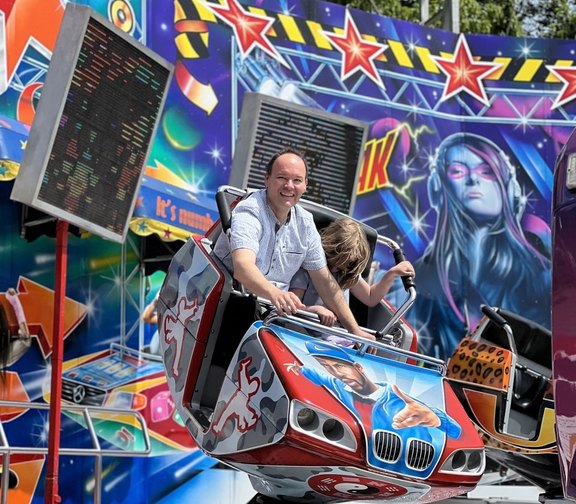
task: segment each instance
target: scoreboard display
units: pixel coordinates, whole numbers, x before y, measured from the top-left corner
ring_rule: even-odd
[[[105,238],[120,242],[124,240],[137,196],[150,145],[154,136],[172,74],[173,66],[87,7],[68,3],[43,88],[20,170],[15,182],[11,198]]]

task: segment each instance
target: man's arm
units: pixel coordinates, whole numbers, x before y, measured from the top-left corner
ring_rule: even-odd
[[[278,288],[269,281],[265,277],[256,265],[256,255],[252,250],[240,248],[233,251],[232,256],[233,270],[234,278],[240,282],[246,289],[260,297],[270,300],[280,314],[289,314],[293,313],[298,309],[304,309],[305,305],[300,300],[294,293],[287,291],[283,291]]]
[[[405,407],[398,413],[394,416],[392,426],[397,429],[417,426],[432,427],[436,427],[444,431],[450,438],[458,438],[461,433],[461,426],[444,412],[436,408],[431,408],[419,402],[402,392],[396,385],[392,385],[393,392],[405,403]]]
[[[361,330],[353,315],[343,294],[341,289],[326,266],[318,270],[309,270],[308,272],[316,290],[327,307],[336,314],[341,324],[351,333],[368,339],[375,340],[374,336]]]

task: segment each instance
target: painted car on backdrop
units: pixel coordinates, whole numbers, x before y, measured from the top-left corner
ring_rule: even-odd
[[[162,364],[158,356],[142,353],[128,347],[112,344],[109,350],[98,352],[68,361],[63,364],[62,391],[63,404],[79,405],[93,408],[98,435],[119,448],[131,450],[142,450],[145,443],[141,425],[131,412],[139,412],[145,422],[150,439],[151,453],[155,455],[178,452],[197,448],[186,430],[169,392]],[[85,420],[82,412],[74,412],[64,408],[62,412],[84,426]],[[105,409],[126,410],[125,415],[110,412]],[[45,400],[49,403],[50,394],[47,390],[44,395]],[[103,408],[102,412],[98,414],[98,408]]]
[[[160,293],[159,305],[161,346],[170,389],[186,427],[200,448],[213,457],[248,474],[256,491],[272,499],[324,502],[352,500],[431,502],[471,491],[482,475],[485,463],[483,443],[445,378],[443,362],[410,351],[416,344],[414,331],[401,319],[394,323],[392,309],[383,303],[356,317],[376,328],[384,328],[382,341],[375,344],[377,355],[369,354],[365,343],[357,351],[330,343],[321,338],[327,334],[352,337],[341,329],[323,327],[304,314],[280,318],[266,303],[235,288],[230,274],[213,254],[210,247],[220,229],[218,224],[204,237],[192,238],[174,257]],[[319,227],[342,214],[305,202]],[[401,419],[409,410],[416,420],[411,427],[401,428]],[[371,246],[385,240],[365,225]],[[412,304],[415,289],[411,286],[407,303]]]

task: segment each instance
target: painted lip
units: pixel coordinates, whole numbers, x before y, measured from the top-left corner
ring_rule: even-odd
[[[480,191],[470,191],[465,194],[466,199],[467,198],[474,199],[479,199],[484,197],[484,193]]]

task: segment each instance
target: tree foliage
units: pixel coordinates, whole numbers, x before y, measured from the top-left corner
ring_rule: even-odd
[[[536,37],[543,38],[576,38],[576,0],[460,0],[460,32],[468,33]],[[337,3],[399,19],[420,23],[420,0],[332,0]],[[433,21],[425,24],[438,28],[442,27],[442,18],[434,15],[441,13],[444,6],[444,0],[429,0],[429,13]]]

